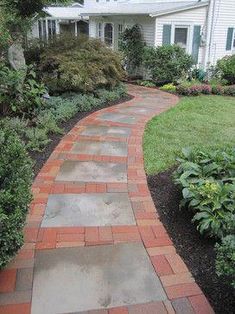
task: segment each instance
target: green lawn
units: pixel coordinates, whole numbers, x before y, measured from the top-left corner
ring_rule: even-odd
[[[219,96],[199,96],[197,97],[186,97],[182,98],[178,105],[166,112],[153,118],[146,126],[144,137],[144,148],[145,168],[148,174],[154,174],[165,170],[174,165],[176,156],[180,153],[182,148],[190,146],[198,150],[207,148],[212,149],[222,147],[235,145],[235,98]]]

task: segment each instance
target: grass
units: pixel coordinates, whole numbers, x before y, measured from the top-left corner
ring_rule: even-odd
[[[146,126],[144,137],[144,149],[145,167],[147,174],[156,174],[169,168],[175,164],[175,159],[184,147],[191,147],[196,150],[213,149],[235,145],[235,98],[219,96],[199,96],[195,97],[186,97],[182,98],[178,105],[166,112],[153,118]]]

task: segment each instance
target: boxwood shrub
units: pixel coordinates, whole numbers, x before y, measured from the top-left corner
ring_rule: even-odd
[[[23,229],[29,204],[31,200],[31,194],[30,190],[32,177],[32,163],[26,152],[25,148],[21,141],[14,131],[5,128],[0,124],[0,148],[1,146],[0,155],[0,269],[6,265],[17,252],[23,243]]]

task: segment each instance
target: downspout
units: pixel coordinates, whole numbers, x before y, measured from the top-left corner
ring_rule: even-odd
[[[214,22],[214,18],[215,2],[217,0],[210,0],[208,8],[207,19],[207,25],[206,44],[206,49],[204,63],[204,70],[205,68],[206,70],[210,63],[211,51],[212,42]]]

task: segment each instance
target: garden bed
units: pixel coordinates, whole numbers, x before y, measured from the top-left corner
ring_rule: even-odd
[[[87,116],[96,111],[111,106],[133,99],[133,96],[129,95],[127,95],[115,101],[106,103],[106,104],[101,107],[95,109],[90,111],[82,112],[77,112],[76,115],[67,121],[64,122],[59,125],[64,131],[64,134],[60,134],[56,133],[50,134],[49,139],[51,140],[45,148],[40,152],[36,151],[32,151],[31,150],[30,155],[34,162],[34,174],[35,178],[36,176],[55,148],[59,143],[63,136],[67,134],[78,122]]]
[[[191,223],[192,215],[186,210],[179,211],[179,205],[181,198],[182,200],[180,189],[175,186],[171,178],[174,169],[172,168],[171,170],[165,171],[155,175],[148,175],[148,184],[153,200],[158,211],[162,222],[170,235],[179,254],[183,259],[194,277],[196,281],[203,291],[214,309],[216,313],[233,313],[235,306],[235,290],[229,285],[223,279],[218,277],[215,272],[215,262],[214,241],[201,237],[195,226]]]

